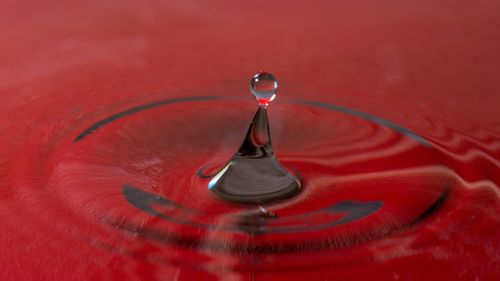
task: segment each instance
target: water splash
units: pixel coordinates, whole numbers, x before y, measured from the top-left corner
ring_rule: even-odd
[[[287,198],[297,194],[301,188],[300,181],[291,173],[284,168],[276,158],[272,147],[267,112],[267,106],[276,96],[278,85],[276,78],[271,73],[261,72],[252,77],[250,89],[259,103],[259,107],[250,125],[244,141],[232,158],[209,182],[208,187],[217,195],[227,200],[243,203],[260,203]]]

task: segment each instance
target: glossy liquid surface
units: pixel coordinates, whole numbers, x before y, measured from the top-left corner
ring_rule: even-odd
[[[218,3],[107,1],[30,1],[3,5],[0,18],[0,37],[5,39],[0,52],[0,230],[0,280],[456,280],[498,280],[500,155],[499,78],[498,3],[490,0],[471,3],[394,1],[382,2],[323,1],[315,4],[294,2],[236,3],[230,0]],[[197,177],[197,171],[208,164],[205,173],[216,172],[236,152],[255,112],[255,101],[248,101],[248,75],[263,67],[279,74],[281,96],[270,104],[269,117],[275,154],[286,169],[301,175],[302,192],[286,201],[248,208],[221,200],[206,188],[210,180]]]

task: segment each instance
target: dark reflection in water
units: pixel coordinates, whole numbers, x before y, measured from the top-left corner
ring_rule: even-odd
[[[483,256],[497,257],[499,230],[500,136],[484,128],[465,130],[420,118],[412,130],[368,114],[334,105],[303,101],[278,102],[269,113],[275,152],[286,170],[301,172],[302,192],[284,201],[247,205],[228,202],[214,195],[207,187],[211,179],[197,176],[198,170],[203,175],[213,175],[231,159],[244,134],[254,109],[238,100],[219,97],[196,97],[167,100],[129,108],[101,119],[82,120],[81,114],[69,115],[30,129],[31,133],[5,140],[1,171],[4,188],[0,189],[0,215],[9,232],[0,237],[6,251],[23,255],[29,250],[18,249],[19,241],[51,254],[55,248],[79,248],[70,254],[82,261],[77,269],[92,272],[92,265],[105,264],[111,267],[121,265],[117,271],[126,276],[175,277],[176,272],[195,278],[271,279],[276,275],[290,277],[308,275],[312,280],[330,276],[340,276],[347,280],[359,280],[382,271],[381,277],[396,278],[386,273],[401,266],[425,264],[431,270],[443,270],[453,277],[459,277],[458,271],[487,277],[496,266],[492,260]],[[64,261],[68,256],[53,256],[54,261]],[[17,239],[11,248],[4,238]],[[477,266],[477,259],[484,260],[484,265]]]

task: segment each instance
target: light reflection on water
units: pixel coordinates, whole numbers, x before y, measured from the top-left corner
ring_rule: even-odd
[[[236,100],[216,97],[165,102],[121,115],[81,137],[87,127],[106,119],[80,117],[86,114],[62,116],[57,120],[42,122],[28,130],[29,134],[14,137],[4,146],[12,154],[2,153],[1,218],[16,231],[14,245],[33,232],[42,245],[56,240],[57,247],[80,247],[76,254],[83,262],[72,266],[86,270],[92,263],[112,264],[114,259],[121,259],[130,267],[115,269],[123,274],[141,276],[148,272],[155,278],[195,272],[209,277],[266,278],[278,273],[293,279],[294,272],[308,272],[313,276],[343,276],[347,280],[357,280],[377,271],[372,267],[390,268],[405,260],[419,262],[431,261],[467,271],[472,261],[484,254],[494,255],[498,247],[496,232],[499,224],[500,137],[484,128],[468,132],[433,122],[422,122],[411,130],[386,120],[351,109],[332,105],[319,107],[317,103],[291,101],[273,105],[270,114],[273,143],[280,161],[297,169],[303,175],[304,191],[292,199],[264,206],[273,216],[264,216],[259,207],[225,203],[206,190],[208,180],[196,177],[196,171],[210,163],[214,171],[227,160],[239,144],[253,112],[253,107]],[[122,191],[127,184],[150,195],[128,200]],[[360,207],[382,201],[379,209],[362,213]],[[355,219],[335,224],[353,213]]]

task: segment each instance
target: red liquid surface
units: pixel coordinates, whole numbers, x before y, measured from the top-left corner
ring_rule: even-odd
[[[386,5],[327,2],[314,6],[287,2],[286,13],[274,13],[283,3],[268,11],[254,4],[217,4],[108,2],[69,4],[33,3],[27,13],[18,3],[7,7],[0,34],[10,42],[0,53],[0,96],[3,122],[0,126],[0,280],[220,280],[495,280],[500,272],[499,247],[500,121],[498,115],[498,38],[492,35],[498,19],[494,2],[462,5],[452,14],[445,3],[408,3],[389,1]],[[208,190],[209,179],[197,175],[201,168],[209,175],[225,164],[240,144],[257,105],[248,91],[248,76],[263,67],[279,75],[281,91],[269,107],[272,142],[279,161],[302,177],[303,191],[293,198],[259,207],[225,202]]]

